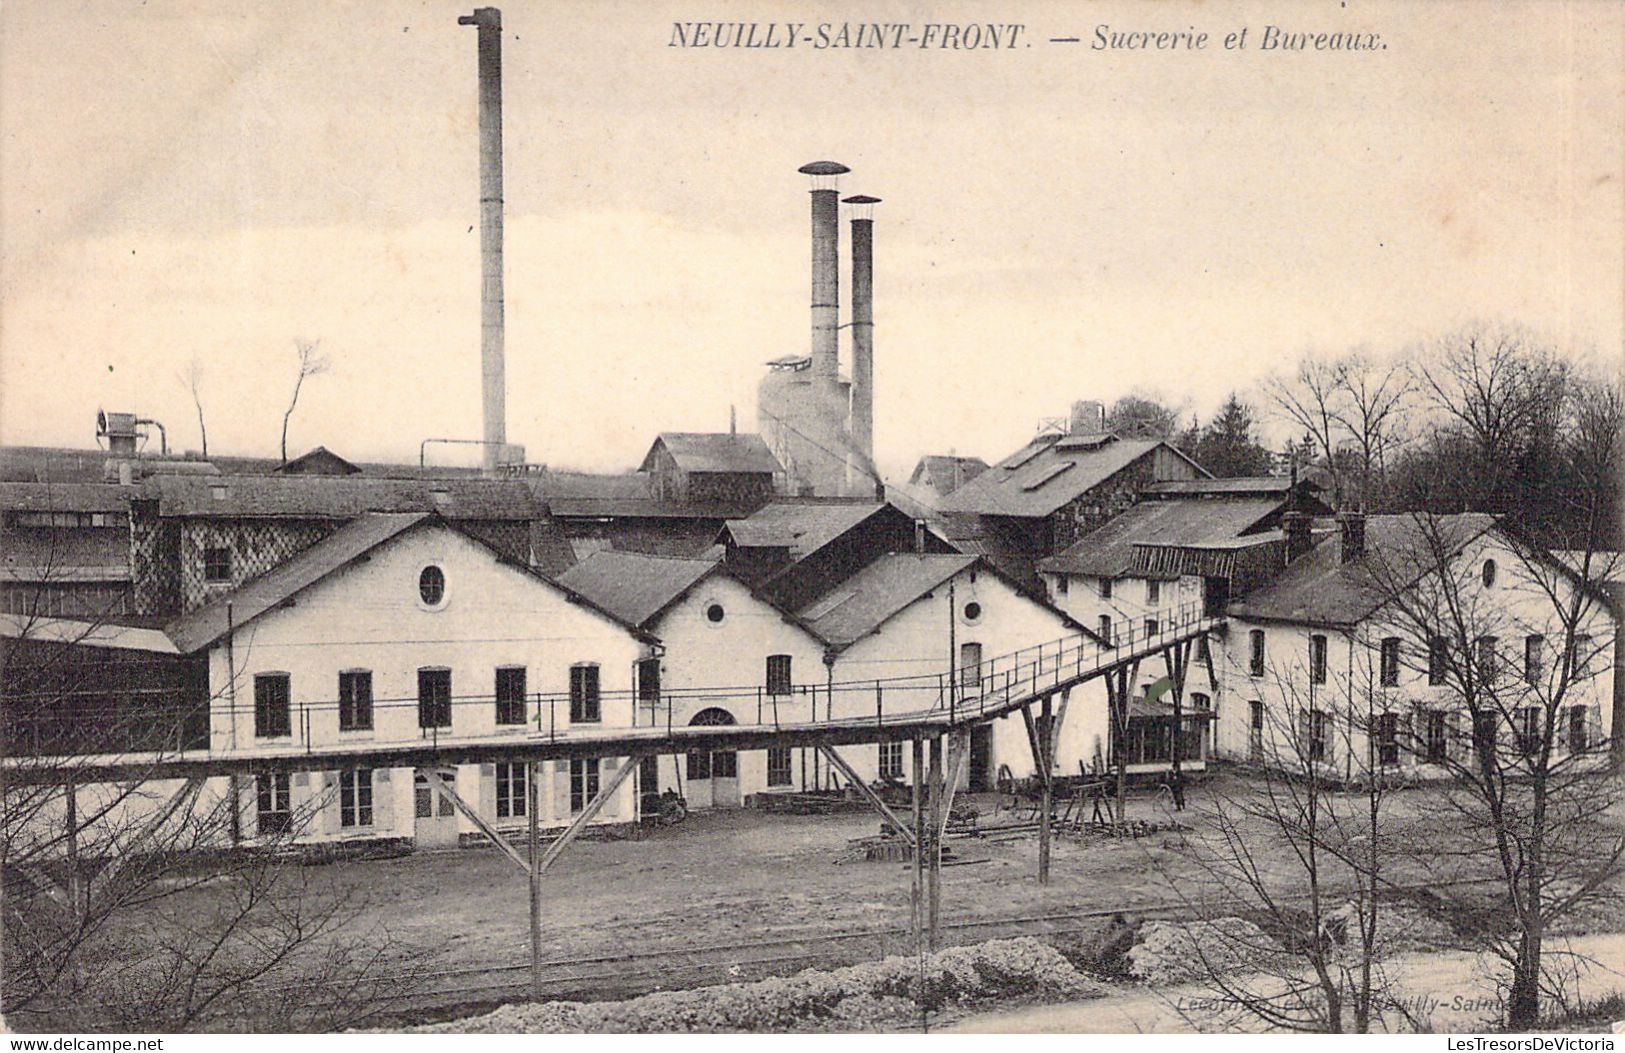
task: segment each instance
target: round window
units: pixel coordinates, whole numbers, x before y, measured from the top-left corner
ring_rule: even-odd
[[[705,609],[705,618],[713,625],[722,623],[726,615],[724,607],[719,603],[709,603]]]
[[[445,579],[443,571],[437,566],[431,565],[426,567],[421,571],[418,585],[420,598],[424,604],[431,606],[438,606],[443,602],[445,595]]]
[[[968,622],[974,622],[980,619],[983,613],[983,609],[980,603],[975,601],[965,603],[962,610],[964,619]]]
[[[1497,573],[1497,566],[1494,560],[1490,559],[1485,561],[1482,568],[1481,577],[1482,582],[1485,587],[1489,587],[1495,584]]]

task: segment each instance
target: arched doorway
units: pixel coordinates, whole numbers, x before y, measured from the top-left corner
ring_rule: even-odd
[[[689,809],[739,806],[740,800],[737,767],[737,754],[733,751],[690,752],[687,756],[687,772],[688,786],[685,794]],[[710,707],[702,710],[689,721],[690,726],[731,726],[737,723],[732,714],[718,707]]]

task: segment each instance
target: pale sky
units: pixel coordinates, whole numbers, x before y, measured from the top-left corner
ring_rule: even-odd
[[[1616,3],[1044,3],[865,2],[860,17],[877,22],[1025,22],[1017,50],[705,50],[668,47],[674,19],[827,22],[839,4],[563,2],[504,3],[508,435],[536,462],[601,469],[632,467],[659,430],[725,430],[731,404],[751,430],[763,361],[808,349],[807,185],[795,167],[825,157],[853,167],[840,189],[876,197],[876,442],[881,465],[903,471],[925,451],[1004,456],[1073,400],[1154,388],[1202,413],[1304,351],[1400,347],[1480,318],[1523,322],[1571,349],[1619,357],[1625,344],[1625,7]],[[415,459],[421,438],[480,435],[475,31],[455,24],[472,3],[7,0],[0,24],[0,442],[90,445],[97,407],[159,417],[177,448],[198,447],[195,412],[175,373],[201,357],[212,453],[274,454],[298,337],[321,339],[335,370],[308,385],[290,434],[290,453],[320,443],[355,459]],[[1291,30],[1380,32],[1386,51],[1262,53],[1257,37],[1269,23]],[[1091,51],[1094,26],[1209,31],[1202,53]],[[1249,25],[1250,50],[1225,52],[1219,39]]]

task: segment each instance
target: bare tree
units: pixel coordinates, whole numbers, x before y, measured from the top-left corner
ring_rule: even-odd
[[[1305,668],[1270,668],[1269,679],[1275,689],[1258,732],[1256,770],[1230,784],[1198,810],[1198,832],[1185,838],[1182,854],[1203,876],[1200,899],[1186,897],[1195,921],[1185,926],[1184,965],[1211,994],[1204,1004],[1211,1019],[1192,1023],[1230,1027],[1249,1021],[1282,1031],[1367,1033],[1405,1014],[1392,994],[1382,961],[1396,950],[1398,926],[1384,914],[1388,909],[1390,796],[1380,757],[1363,729],[1374,721],[1378,702],[1361,670],[1316,685]],[[1170,887],[1184,897],[1189,879],[1165,872]],[[1284,867],[1277,853],[1259,850],[1263,843],[1288,849]]]
[[[208,447],[205,417],[201,394],[201,389],[204,370],[200,359],[194,356],[188,363],[185,369],[176,374],[177,382],[187,389],[193,400],[197,415],[200,431],[201,451],[204,457],[208,457]]]
[[[1342,480],[1334,454],[1340,437],[1340,413],[1342,409],[1342,367],[1337,363],[1306,354],[1299,362],[1296,372],[1289,376],[1278,375],[1268,378],[1263,385],[1263,391],[1276,416],[1304,431],[1312,443],[1319,445],[1332,480],[1332,505],[1341,508],[1343,495]]]
[[[320,341],[297,340],[295,344],[298,363],[298,370],[290,401],[282,420],[280,451],[283,463],[287,462],[287,435],[289,422],[296,408],[303,384],[307,378],[327,373],[331,367],[331,359],[319,351]]]
[[[1598,676],[1609,664],[1617,621],[1600,583],[1617,573],[1617,554],[1588,551],[1558,556],[1502,531],[1484,532],[1484,518],[1417,514],[1410,517],[1410,539],[1370,560],[1370,586],[1379,593],[1399,653],[1427,687],[1403,726],[1407,747],[1448,778],[1441,792],[1428,798],[1437,812],[1415,856],[1435,869],[1470,867],[1495,877],[1501,896],[1488,906],[1460,891],[1442,890],[1448,909],[1477,918],[1481,944],[1506,964],[1507,1025],[1525,1029],[1539,1021],[1548,934],[1556,924],[1609,897],[1625,862],[1625,841],[1606,815],[1619,797],[1620,781],[1609,769]]]
[[[1372,510],[1376,479],[1386,470],[1387,458],[1404,439],[1400,423],[1416,384],[1411,372],[1403,363],[1378,359],[1361,350],[1355,350],[1338,361],[1336,372],[1336,405],[1334,416],[1343,433],[1352,444],[1358,457],[1359,492],[1355,507],[1362,511]]]

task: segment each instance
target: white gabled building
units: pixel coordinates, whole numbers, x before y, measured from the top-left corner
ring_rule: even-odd
[[[1225,757],[1259,763],[1314,763],[1332,777],[1360,779],[1372,765],[1422,778],[1444,776],[1485,742],[1515,754],[1544,734],[1548,715],[1557,722],[1552,739],[1558,754],[1580,754],[1584,764],[1605,764],[1620,700],[1616,675],[1618,619],[1602,587],[1585,586],[1570,566],[1502,529],[1490,514],[1439,515],[1343,515],[1331,529],[1312,530],[1308,521],[1287,524],[1286,565],[1274,579],[1230,604],[1225,664],[1228,695],[1244,718],[1221,720],[1218,748]],[[1479,678],[1475,691],[1482,701],[1478,727],[1463,702],[1465,678]]]
[[[275,749],[511,737],[565,738],[582,727],[628,727],[634,724],[633,674],[649,638],[634,627],[430,513],[363,515],[260,577],[169,625],[168,632],[182,653],[206,653],[211,698],[209,749],[217,755],[246,757]],[[238,796],[244,841],[296,827],[299,840],[408,839],[420,848],[455,844],[476,835],[476,826],[433,793],[423,770],[381,767],[372,770],[246,775],[224,791]],[[499,829],[527,824],[525,765],[461,764],[436,771]],[[566,826],[620,760],[608,759],[548,761],[539,797],[543,826]],[[626,822],[636,818],[635,783],[628,781],[595,821]]]

